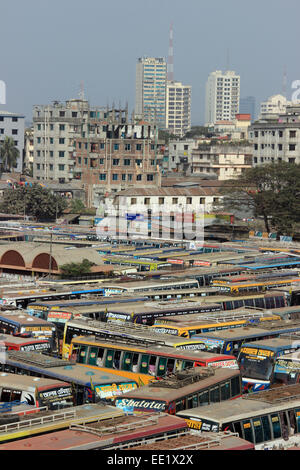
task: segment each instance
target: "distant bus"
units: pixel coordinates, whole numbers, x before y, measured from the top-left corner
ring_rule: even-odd
[[[70,354],[70,359],[82,365],[123,376],[136,381],[140,386],[145,385],[157,377],[162,377],[168,374],[181,371],[191,367],[225,367],[238,369],[238,365],[235,357],[231,356],[209,353],[197,350],[193,351],[183,350],[168,346],[155,345],[141,345],[141,342],[126,337],[122,341],[121,338],[111,340],[105,339],[97,339],[93,336],[85,336],[73,338]]]
[[[250,280],[232,283],[226,283],[226,281],[214,280],[213,282],[213,286],[218,287],[221,291],[225,293],[236,294],[243,294],[249,292],[259,292],[278,287],[292,285],[296,283],[300,283],[300,276],[295,276],[293,277],[289,277],[277,278],[265,280],[258,280],[254,281]]]
[[[300,384],[296,384],[245,395],[234,400],[214,404],[214,405],[202,406],[178,412],[177,416],[184,418],[190,428],[198,430],[202,432],[217,432],[228,431],[236,433],[242,438],[255,444],[255,449],[258,450],[283,448],[294,445],[299,445],[300,441]]]
[[[28,338],[24,337],[17,336],[10,334],[0,334],[0,345],[4,346],[5,350],[26,351],[46,352],[50,352],[50,344],[49,340],[43,339],[35,339],[31,337]]]
[[[41,319],[33,317],[25,313],[21,312],[0,312],[0,333],[8,334],[12,334],[29,335],[33,338],[40,339],[45,339],[49,341],[51,350],[53,352],[58,352],[58,339],[56,327],[51,323]]]
[[[168,334],[188,338],[193,338],[197,335],[214,331],[224,330],[242,327],[251,324],[258,324],[273,321],[278,321],[282,318],[278,315],[277,315],[263,311],[252,309],[247,310],[246,308],[244,309],[237,309],[230,312],[213,313],[209,315],[205,314],[195,315],[184,315],[184,317],[177,316],[163,317],[156,319],[153,326],[151,327],[155,332]]]
[[[92,403],[96,403],[100,401],[111,401],[121,395],[137,388],[137,382],[111,373],[105,373],[94,370],[92,371],[79,365],[74,362],[53,358],[45,354],[39,356],[35,353],[19,351],[9,351],[6,357],[5,363],[0,364],[0,370],[6,372],[58,380],[68,383],[72,387],[73,399],[73,404],[77,406],[88,402]]]
[[[244,393],[255,392],[270,388],[274,382],[275,364],[276,359],[284,357],[285,355],[295,351],[300,348],[300,341],[295,340],[292,334],[269,339],[263,339],[256,341],[246,341],[241,348],[238,356],[238,360],[242,376],[243,387]]]
[[[127,412],[165,412],[171,414],[176,414],[180,411],[185,410],[206,404],[219,402],[240,397],[242,393],[240,372],[236,370],[218,368],[214,369],[210,368],[195,368],[184,371],[177,375],[153,382],[145,386],[116,399],[115,405]]]
[[[201,302],[192,299],[182,299],[178,300],[173,300],[153,302],[143,302],[130,305],[131,304],[109,307],[106,317],[107,322],[122,322],[152,325],[154,324],[156,318],[164,316],[174,315],[183,316],[189,314],[195,314],[217,312],[221,312],[221,306],[217,303],[209,302],[211,303]]]
[[[3,372],[0,375],[0,402],[14,402],[25,403],[37,407],[42,407],[46,406],[50,409],[59,409],[73,406],[73,397],[72,388],[70,384],[63,381],[29,376]]]
[[[112,291],[117,294],[118,293],[126,292],[131,293],[143,293],[145,296],[147,291],[177,290],[180,289],[195,289],[199,288],[199,284],[197,280],[185,278],[184,280],[168,280],[155,282],[149,281],[135,281],[119,283],[113,282],[107,285],[103,284],[102,287],[104,289],[104,293]]]

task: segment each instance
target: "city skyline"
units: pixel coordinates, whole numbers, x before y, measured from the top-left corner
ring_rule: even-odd
[[[233,70],[241,76],[240,97],[254,96],[258,103],[275,94],[281,94],[285,87],[288,100],[292,95],[291,82],[300,79],[300,71],[296,59],[297,21],[300,4],[295,0],[287,0],[284,5],[278,0],[272,1],[272,12],[269,7],[254,0],[249,11],[236,0],[231,0],[224,4],[217,2],[202,4],[197,0],[189,0],[185,6],[177,0],[153,0],[151,4],[135,0],[125,3],[118,0],[112,4],[89,0],[83,5],[79,0],[49,1],[28,0],[25,4],[19,0],[13,3],[3,0],[1,8],[1,43],[5,45],[1,54],[0,80],[5,81],[7,89],[6,105],[0,105],[0,109],[25,114],[27,121],[31,120],[33,106],[58,100],[63,101],[78,97],[83,83],[86,97],[93,106],[120,105],[128,103],[130,112],[135,107],[135,66],[138,58],[143,56],[168,58],[169,28],[173,23],[174,79],[192,87],[192,125],[204,123],[205,83],[210,73],[216,70]],[[288,27],[288,34],[284,34]]]

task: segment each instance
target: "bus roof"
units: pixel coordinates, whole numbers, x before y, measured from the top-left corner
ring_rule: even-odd
[[[124,398],[129,399],[140,398],[158,400],[164,400],[169,402],[191,394],[203,388],[211,386],[228,379],[236,376],[240,376],[240,370],[225,368],[199,367],[195,367],[192,369],[188,369],[177,374],[156,381],[126,394]]]
[[[70,384],[61,380],[38,377],[29,376],[25,375],[21,375],[10,373],[4,372],[0,372],[0,386],[6,388],[4,387],[11,388],[15,387],[17,388],[22,386],[23,390],[29,390],[33,388],[41,387],[50,388],[58,385],[61,386]]]
[[[109,312],[116,313],[125,313],[130,314],[134,311],[134,314],[138,314],[155,313],[162,311],[186,311],[195,309],[200,308],[204,310],[207,308],[214,308],[219,311],[221,310],[220,305],[216,303],[212,304],[206,304],[206,302],[200,302],[191,298],[187,298],[181,299],[162,301],[142,302],[129,305],[128,304],[124,305],[123,303],[120,307],[112,306],[114,307],[109,306]]]
[[[2,341],[3,342],[6,342],[12,344],[19,345],[23,345],[36,343],[40,343],[42,342],[47,343],[48,341],[47,339],[29,338],[16,336],[9,334],[4,334],[0,333],[0,345]]]
[[[133,382],[133,380],[110,373],[90,369],[82,366],[74,362],[56,358],[43,354],[19,351],[8,351],[6,363],[17,367],[22,367],[33,372],[41,373],[41,372],[50,377],[67,382],[71,382],[83,385],[90,385],[91,383],[95,386],[99,384],[103,385],[106,384],[117,383],[115,384]]]
[[[277,349],[284,348],[290,346],[292,346],[294,342],[295,344],[295,338],[294,340],[292,336],[284,338],[282,337],[268,339],[264,339],[255,341],[251,341],[243,343],[242,347],[254,347],[267,349],[276,351]]]
[[[10,323],[14,325],[29,326],[27,325],[36,326],[45,326],[54,327],[51,323],[47,321],[37,317],[35,317],[24,312],[16,311],[14,312],[0,312],[0,320]]]
[[[185,279],[179,280],[167,280],[161,281],[163,280],[151,281],[137,281],[119,282],[114,282],[102,284],[102,288],[107,289],[125,289],[136,288],[143,289],[143,288],[147,289],[150,287],[163,287],[168,285],[172,286],[179,283],[187,284],[191,282],[195,282],[195,279],[192,279],[185,277]]]
[[[206,405],[178,412],[176,416],[183,417],[187,417],[199,419],[206,419],[210,421],[216,422],[221,425],[226,423],[270,413],[271,412],[279,411],[294,407],[300,408],[300,384],[296,384],[253,393],[242,396],[242,397],[211,405]]]

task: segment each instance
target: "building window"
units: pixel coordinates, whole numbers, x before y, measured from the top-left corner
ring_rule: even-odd
[[[63,138],[59,138],[59,144],[64,144],[65,143],[65,139]]]
[[[178,198],[177,197],[173,197],[172,199],[172,203],[173,205],[178,204]]]
[[[289,144],[289,151],[295,151],[296,149],[296,145],[294,144]]]
[[[63,164],[59,164],[58,167],[59,171],[64,171],[64,169],[65,165]]]
[[[205,204],[205,199],[206,198],[202,197],[200,199],[200,204]]]
[[[131,198],[131,205],[136,205],[137,203],[137,199],[135,198]]]
[[[126,143],[124,147],[125,152],[126,151],[130,151],[131,149],[131,144]]]
[[[59,151],[58,153],[60,158],[63,158],[65,156],[65,152],[63,151]]]
[[[106,180],[106,174],[100,174],[99,176],[99,180],[103,181]]]
[[[59,114],[60,117],[64,117],[65,115],[65,111],[60,111]]]
[[[122,174],[122,181],[126,181],[126,174]]]
[[[119,180],[118,179],[118,174],[115,174],[115,172],[112,176],[112,180],[115,181]]]
[[[290,138],[295,138],[296,136],[296,130],[290,130],[289,135]]]
[[[136,144],[136,149],[137,151],[141,151],[142,147],[142,145],[140,144]]]
[[[18,129],[12,129],[12,135],[17,135],[18,133]]]
[[[99,164],[102,164],[100,165],[104,164],[104,158],[100,158],[99,160]]]
[[[164,203],[164,197],[159,197],[159,205],[163,205]]]
[[[154,180],[153,174],[148,174],[147,177],[147,181],[153,181],[153,178]]]
[[[150,205],[150,199],[151,198],[147,197],[145,198],[144,199],[144,204],[146,205]]]
[[[187,197],[186,200],[186,204],[190,204],[188,205],[192,204],[192,197]]]
[[[142,175],[140,174],[139,173],[136,177],[136,181],[142,181]]]
[[[119,145],[120,144],[116,143],[114,145],[114,150],[119,150]]]
[[[59,130],[62,131],[66,130],[65,129],[65,125],[64,124],[60,124],[59,126]]]
[[[113,159],[113,161],[112,162],[114,166],[118,166],[119,164],[119,159]]]
[[[128,181],[132,181],[132,174],[128,174]]]
[[[124,159],[123,163],[124,161],[124,166],[130,166],[131,164],[131,160],[129,159]]]

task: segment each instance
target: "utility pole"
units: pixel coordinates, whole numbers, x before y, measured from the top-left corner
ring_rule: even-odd
[[[53,233],[51,228],[50,239],[50,248],[49,265],[49,281],[51,278],[52,262],[52,245]]]

